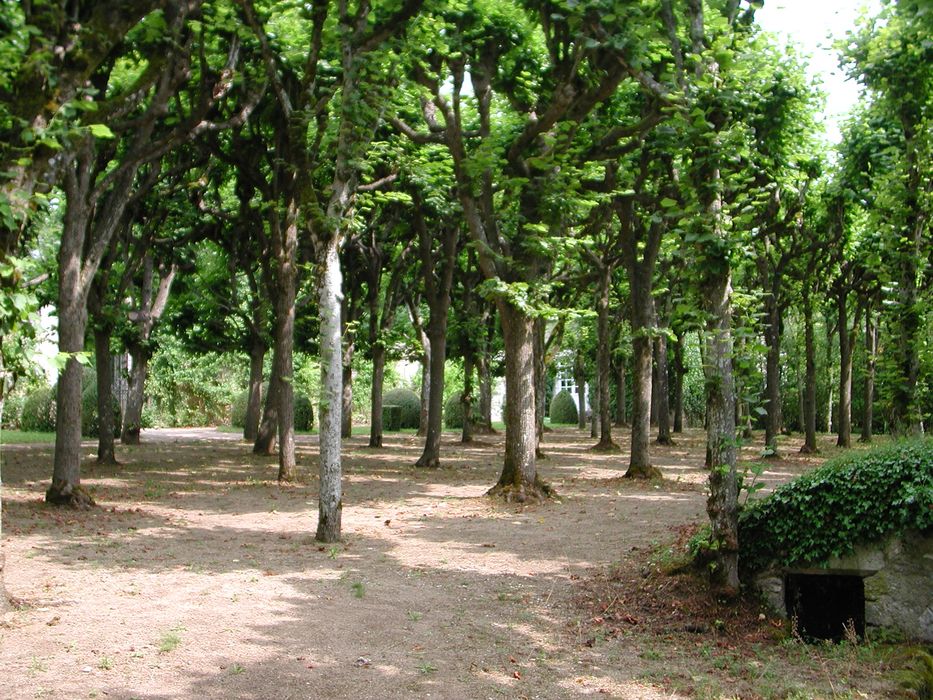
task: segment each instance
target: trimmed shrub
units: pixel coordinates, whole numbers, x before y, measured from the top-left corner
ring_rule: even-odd
[[[577,424],[578,420],[578,412],[576,404],[571,394],[567,390],[562,390],[551,399],[549,416],[551,424]]]
[[[383,406],[387,406],[396,405],[400,407],[400,429],[418,429],[420,422],[420,398],[414,391],[404,388],[396,388],[384,393],[383,396]]]
[[[461,401],[461,393],[453,393],[447,399],[444,406],[444,426],[449,429],[463,429],[463,407]]]
[[[56,413],[55,390],[49,387],[42,387],[27,394],[23,402],[20,424],[21,429],[25,431],[44,432],[55,432]]]
[[[741,512],[739,520],[740,561],[745,572],[760,571],[772,562],[784,566],[814,566],[832,557],[849,555],[857,544],[874,541],[909,530],[933,532],[933,439],[900,442],[865,452],[843,455],[779,488],[766,498],[753,502]]]
[[[82,436],[94,438],[99,437],[99,423],[97,409],[98,392],[96,384],[87,387],[82,394]],[[115,438],[121,436],[122,416],[119,400],[111,396],[111,402],[113,407],[114,419],[113,433]]]
[[[314,415],[312,402],[306,395],[297,393],[294,396],[294,426],[295,430],[304,431],[308,431],[312,430],[314,422]]]

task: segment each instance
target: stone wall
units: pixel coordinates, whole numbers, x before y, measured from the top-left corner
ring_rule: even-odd
[[[863,577],[865,594],[865,620],[868,627],[895,629],[911,639],[933,642],[933,533],[926,534],[911,532],[878,544],[858,546],[852,555],[829,560],[825,567],[809,568],[769,568],[757,575],[754,584],[771,607],[782,616],[786,616],[784,581],[786,574],[830,574],[857,575]]]

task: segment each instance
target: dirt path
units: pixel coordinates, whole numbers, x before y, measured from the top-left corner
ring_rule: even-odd
[[[40,501],[50,470],[49,446],[4,447],[4,514],[8,590],[25,604],[0,626],[0,675],[3,697],[222,698],[565,698],[588,695],[633,698],[682,697],[651,684],[644,649],[633,643],[587,646],[579,611],[570,604],[577,578],[673,538],[672,527],[704,519],[702,434],[690,432],[673,447],[655,449],[655,461],[668,479],[655,485],[620,482],[627,458],[589,452],[590,439],[571,429],[550,433],[542,473],[560,493],[559,502],[527,507],[503,505],[482,497],[501,467],[502,437],[465,447],[444,436],[444,469],[429,473],[411,467],[421,450],[416,437],[390,437],[383,451],[368,450],[362,437],[345,443],[344,543],[322,548],[312,540],[316,521],[316,445],[311,437],[299,441],[299,461],[307,483],[281,489],[275,482],[275,459],[254,457],[235,435],[203,430],[145,431],[141,447],[119,447],[120,468],[96,468],[87,442],[84,478],[101,507],[84,513],[54,509]],[[780,482],[809,465],[805,460],[775,463],[766,476]]]

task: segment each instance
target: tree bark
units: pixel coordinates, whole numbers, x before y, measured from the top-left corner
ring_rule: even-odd
[[[430,370],[427,430],[423,452],[414,466],[426,468],[438,468],[440,464],[440,444],[442,427],[444,373],[446,358],[446,312],[442,317],[432,311],[427,331],[430,348]]]
[[[246,414],[244,422],[243,439],[254,443],[258,436],[262,407],[262,393],[264,361],[267,350],[265,343],[260,340],[253,339],[250,349],[250,371]]]
[[[847,292],[843,291],[836,296],[840,356],[839,389],[839,401],[837,427],[837,447],[851,447],[851,397],[852,385],[853,345],[850,335],[847,306]]]
[[[805,438],[804,444],[801,448],[800,453],[815,453],[819,451],[816,439],[817,404],[816,399],[816,371],[815,348],[812,299],[809,294],[803,294],[802,307],[804,318],[805,344],[805,366],[803,398],[803,418]]]
[[[712,541],[718,544],[719,569],[714,572],[715,583],[727,594],[734,595],[739,591],[738,568],[738,484],[736,473],[736,431],[734,407],[735,402],[732,362],[731,311],[731,276],[727,261],[721,274],[709,277],[704,296],[710,319],[707,324],[707,355],[706,374],[708,427],[707,442],[708,467],[710,471],[710,494],[707,501],[707,509],[713,530]]]
[[[684,381],[686,370],[684,359],[684,352],[685,334],[682,332],[676,336],[676,341],[674,345],[674,402],[673,411],[674,415],[673,428],[673,433],[682,433],[684,425]]]
[[[492,382],[486,350],[485,347],[480,353],[477,359],[477,370],[479,390],[478,415],[477,427],[483,432],[488,434],[493,432],[492,421]]]
[[[782,420],[781,409],[781,378],[780,355],[782,328],[781,308],[773,292],[765,297],[765,309],[766,321],[764,331],[765,342],[767,347],[766,364],[765,409],[765,457],[778,457],[777,442],[777,437],[780,433]]]
[[[918,143],[916,119],[918,112],[909,104],[910,100],[904,100],[900,106],[900,120],[904,137],[906,171],[904,208],[906,213],[907,231],[896,238],[895,259],[899,275],[893,327],[897,373],[892,399],[892,429],[896,435],[921,435],[924,431],[920,407],[917,400],[917,386],[920,374],[920,348],[924,314],[918,294],[918,261],[925,259],[921,256],[923,233],[928,227],[928,214],[923,205],[923,189],[925,180],[922,151]]]
[[[353,377],[352,360],[353,350],[351,345],[344,348],[344,354],[342,366],[341,431],[341,437],[348,439],[352,437],[353,419]]]
[[[534,332],[534,321],[521,310],[502,300],[498,304],[505,348],[506,370],[506,395],[505,414],[506,432],[504,465],[497,484],[489,491],[489,495],[503,495],[507,500],[521,502],[540,499],[552,494],[551,488],[539,479],[536,468],[536,449],[533,340]]]
[[[382,396],[384,384],[386,353],[385,347],[381,340],[372,345],[372,361],[373,371],[371,395],[371,419],[369,447],[374,448],[381,448],[383,444],[383,407]]]
[[[278,430],[280,400],[279,396],[281,384],[279,380],[281,373],[280,365],[281,361],[281,351],[274,342],[273,347],[273,356],[266,399],[253,448],[253,454],[270,456],[275,453]]]
[[[616,376],[616,416],[615,418],[617,427],[623,427],[627,425],[626,408],[627,399],[626,394],[626,378],[625,359],[620,357],[618,360]]]
[[[669,395],[669,383],[667,338],[662,328],[661,334],[655,339],[656,361],[658,384],[655,393],[657,400],[658,409],[657,413],[658,431],[657,443],[663,445],[669,445],[673,444],[670,433],[671,429]]]
[[[56,437],[52,483],[46,493],[46,501],[53,504],[83,507],[94,505],[94,500],[81,485],[80,478],[81,450],[81,400],[83,367],[75,355],[83,351],[86,322],[86,309],[85,300],[76,287],[76,275],[70,274],[70,266],[60,257],[60,272],[58,316],[59,351],[70,355],[59,377],[56,404]]]
[[[125,445],[140,445],[140,435],[142,419],[142,410],[145,398],[145,383],[150,355],[150,351],[137,342],[128,342],[127,348],[131,361],[131,366],[128,379],[127,402],[121,435],[121,443]]]
[[[473,440],[473,380],[474,368],[473,351],[464,352],[464,384],[463,391],[461,395],[461,404],[463,417],[463,421],[461,439],[461,443],[471,443]]]
[[[533,352],[534,358],[535,424],[536,440],[537,440],[536,453],[537,459],[546,459],[543,449],[544,422],[546,410],[545,338],[545,328],[543,319],[537,318],[534,322]]]
[[[873,424],[874,416],[873,407],[876,357],[877,347],[877,330],[872,315],[870,306],[865,312],[865,339],[866,361],[865,378],[863,402],[863,412],[860,441],[864,443],[871,443],[873,436]]]
[[[342,285],[339,252],[341,240],[336,234],[326,244],[318,263],[318,281],[320,325],[321,389],[319,408],[320,466],[319,519],[315,538],[323,542],[334,542],[340,539],[342,515],[342,484],[341,439],[342,357],[340,311],[341,307]]]
[[[67,355],[65,366],[59,376],[56,401],[56,437],[54,453],[52,482],[46,493],[46,501],[54,504],[87,507],[95,503],[80,483],[81,451],[81,397],[83,368],[77,357],[84,349],[87,314],[87,294],[90,288],[82,284],[82,252],[91,215],[85,198],[90,188],[91,166],[88,156],[82,159],[68,175],[66,187],[68,202],[58,257],[59,276],[58,289],[58,320],[59,352]]]
[[[277,285],[278,295],[275,301],[275,344],[279,358],[279,373],[274,379],[278,384],[278,419],[279,459],[278,481],[282,483],[293,482],[297,477],[294,426],[294,385],[293,354],[297,274],[297,204],[293,199],[286,210],[284,225],[279,231],[273,231],[273,249],[277,262]]]
[[[111,329],[105,325],[95,325],[94,331],[98,424],[98,464],[117,464],[115,453],[114,439],[115,419],[113,408],[112,369],[112,356],[110,351]]]
[[[618,451],[619,447],[612,439],[611,430],[610,397],[610,386],[611,360],[610,356],[611,340],[609,318],[609,297],[612,268],[607,265],[602,265],[599,270],[600,274],[599,279],[597,302],[597,382],[599,390],[599,441],[593,448],[600,451]]]
[[[429,407],[431,388],[431,349],[430,340],[423,326],[418,308],[413,300],[408,300],[410,315],[414,328],[422,349],[422,353],[419,359],[421,367],[420,408],[418,436],[425,437],[428,431]]]

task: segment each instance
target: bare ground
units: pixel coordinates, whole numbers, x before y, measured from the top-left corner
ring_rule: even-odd
[[[670,447],[653,447],[664,481],[633,483],[623,480],[628,453],[594,454],[585,434],[567,428],[549,433],[541,473],[560,494],[554,502],[526,507],[498,503],[484,496],[501,468],[502,436],[464,446],[445,435],[442,470],[415,470],[421,442],[413,436],[388,437],[386,449],[370,451],[360,437],[345,442],[344,542],[332,547],[315,543],[317,438],[299,438],[299,462],[305,481],[297,486],[278,487],[275,458],[255,457],[236,436],[208,429],[145,431],[141,447],[118,447],[118,467],[96,467],[93,443],[85,443],[84,480],[100,506],[88,511],[59,510],[41,502],[51,469],[50,446],[4,446],[6,586],[20,604],[0,625],[0,695],[5,698],[570,698],[589,695],[623,698],[740,697],[887,697],[891,690],[878,654],[814,649],[786,641],[782,625],[750,602],[724,607],[709,598],[697,576],[668,576],[692,527],[704,520],[703,434],[690,431]],[[820,460],[794,455],[768,464],[768,484],[784,482]]]

